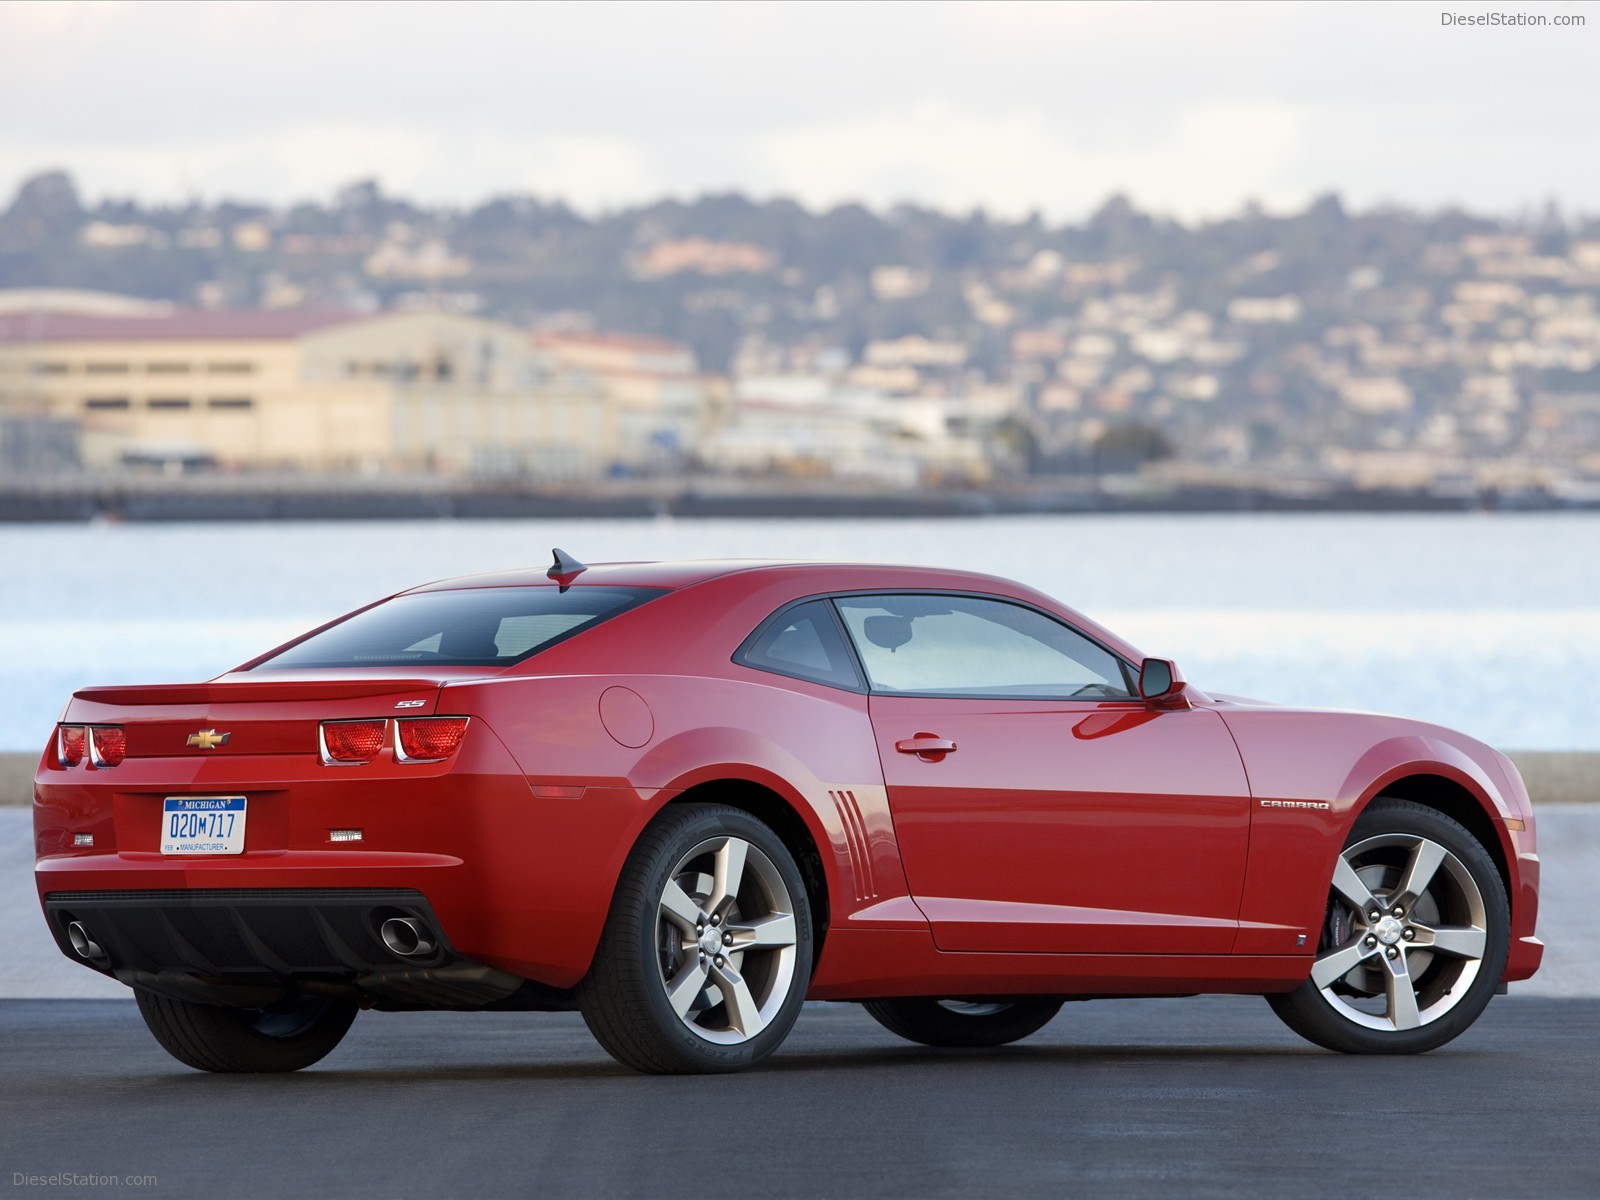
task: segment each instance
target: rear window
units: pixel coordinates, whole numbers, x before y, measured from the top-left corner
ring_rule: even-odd
[[[663,593],[657,589],[592,586],[561,590],[555,587],[500,587],[403,594],[355,615],[292,646],[252,669],[390,666],[500,666],[512,664]]]

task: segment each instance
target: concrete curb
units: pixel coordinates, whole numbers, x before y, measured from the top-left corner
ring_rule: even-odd
[[[1535,806],[1600,801],[1600,752],[1550,752],[1520,751],[1508,753],[1522,777]]]
[[[1521,751],[1509,753],[1520,771],[1535,805],[1543,805],[1600,801],[1600,752],[1567,752]],[[0,753],[0,805],[27,805],[31,803],[33,776],[39,760],[38,753]]]
[[[29,805],[32,801],[32,788],[33,778],[39,762],[40,754],[36,753],[10,753],[0,754],[0,805]]]

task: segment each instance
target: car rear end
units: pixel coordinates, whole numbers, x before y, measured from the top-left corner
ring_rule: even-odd
[[[64,955],[143,991],[199,1004],[258,1005],[290,992],[327,994],[386,1008],[473,1008],[517,998],[521,1006],[560,1006],[575,976],[530,945],[518,916],[537,900],[537,799],[519,762],[471,700],[503,681],[539,687],[538,673],[517,667],[541,648],[581,633],[655,595],[638,589],[564,589],[553,585],[414,592],[358,613],[207,684],[87,689],[74,694],[40,763],[35,782],[36,880],[50,930]]]
[[[468,1005],[493,1001],[517,989],[522,979],[464,957],[445,929],[471,935],[483,922],[483,897],[471,878],[485,813],[527,794],[513,761],[490,729],[469,715],[438,712],[443,680],[378,678],[88,690],[74,696],[40,765],[35,785],[36,880],[51,932],[66,955],[129,984],[204,1002],[235,1003],[294,985],[353,988],[395,1006]]]

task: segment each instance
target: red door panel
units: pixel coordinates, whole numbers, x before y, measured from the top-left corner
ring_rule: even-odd
[[[1155,713],[1140,704],[915,698],[873,695],[869,706],[910,891],[929,918],[941,951],[1228,954],[1235,940],[1248,837],[1248,787],[1238,752],[1218,715],[1201,709]]]

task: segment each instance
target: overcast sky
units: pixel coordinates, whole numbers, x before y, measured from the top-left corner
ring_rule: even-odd
[[[899,3],[803,4],[89,2],[0,0],[0,205],[30,173],[64,166],[89,197],[326,199],[351,179],[377,176],[387,191],[424,201],[469,204],[506,191],[562,198],[586,210],[730,189],[824,206],[851,199],[882,207],[904,199],[946,208],[1078,219],[1119,190],[1147,208],[1189,219],[1233,213],[1250,198],[1281,211],[1332,189],[1358,207],[1382,201],[1510,214],[1553,197],[1571,210],[1600,213],[1600,3],[1202,4]],[[1582,14],[1584,28],[1444,26],[1442,12]]]

